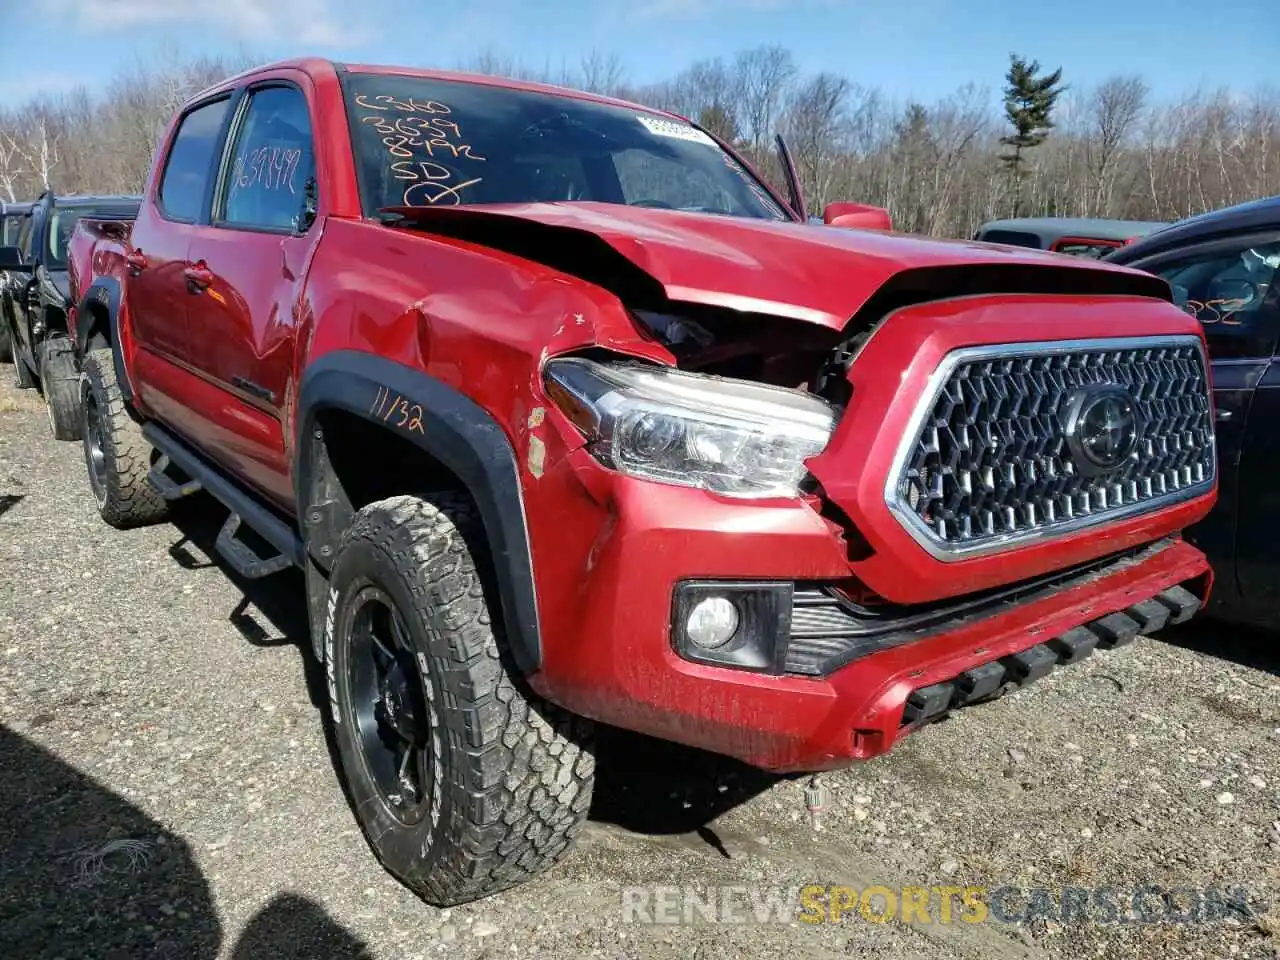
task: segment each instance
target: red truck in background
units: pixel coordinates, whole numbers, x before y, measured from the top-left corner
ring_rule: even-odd
[[[1212,579],[1202,554],[1178,536],[1214,503],[1217,474],[1203,336],[1159,279],[1134,271],[991,244],[937,241],[839,225],[880,225],[862,209],[833,204],[825,226],[808,224],[794,176],[785,200],[727,146],[681,117],[583,93],[479,77],[303,60],[257,68],[200,94],[178,111],[160,145],[132,232],[85,224],[73,240],[86,464],[102,517],[117,527],[161,520],[170,501],[205,490],[230,510],[217,547],[239,574],[258,578],[295,565],[306,571],[315,655],[325,662],[338,752],[353,811],[383,864],[431,903],[461,903],[517,883],[560,858],[589,810],[594,720],[732,755],[773,771],[821,771],[872,756],[949,710],[991,699],[1091,654],[1192,616]]]

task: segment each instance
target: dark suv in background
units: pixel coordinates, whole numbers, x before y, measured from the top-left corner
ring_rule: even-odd
[[[39,384],[47,402],[52,430],[58,439],[79,440],[78,372],[66,333],[70,296],[67,263],[67,247],[77,221],[83,218],[129,220],[135,218],[141,198],[136,196],[57,196],[48,191],[35,201],[23,218],[11,245],[7,241],[0,259],[0,265],[20,263],[21,267],[12,271],[2,317],[9,338],[18,386],[26,388]]]
[[[33,205],[28,202],[18,203],[14,202],[0,201],[0,247],[11,247],[15,246],[22,223]],[[9,306],[9,285],[23,274],[15,274],[0,267],[0,361],[7,361],[11,355],[11,342],[9,325],[4,321],[8,314]]]
[[[1211,354],[1220,478],[1219,501],[1207,519],[1187,531],[1187,537],[1208,553],[1218,575],[1210,607],[1223,617],[1270,627],[1280,626],[1280,490],[1274,482],[1280,461],[1280,196],[1227,208],[1179,222],[1109,254],[1106,262],[1145,269],[1169,281],[1177,304],[1201,321]]]

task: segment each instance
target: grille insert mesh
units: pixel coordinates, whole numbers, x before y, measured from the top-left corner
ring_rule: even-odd
[[[1210,487],[1215,468],[1211,409],[1203,354],[1197,338],[1164,338],[1158,341],[1094,341],[1088,344],[1030,344],[956,351],[943,362],[935,391],[916,418],[912,441],[900,458],[889,503],[921,542],[936,552],[958,554],[1029,537],[1065,531],[1106,519],[1153,508]],[[1131,455],[1115,468],[1094,474],[1068,440],[1069,405],[1085,390],[1105,385],[1122,386],[1132,398],[1138,439]]]

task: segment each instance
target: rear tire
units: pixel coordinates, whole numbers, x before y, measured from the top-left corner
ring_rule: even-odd
[[[116,380],[111,349],[92,350],[85,358],[80,380],[83,443],[90,484],[102,518],[113,527],[125,529],[157,522],[167,515],[167,502],[148,480],[153,449],[143,436],[140,427],[130,416]]]
[[[594,773],[590,723],[559,711],[516,683],[493,627],[497,615],[486,602],[480,570],[470,545],[483,542],[476,508],[461,494],[438,494],[426,499],[399,495],[361,509],[342,540],[331,575],[324,643],[335,736],[349,801],[371,847],[387,869],[429,903],[441,906],[473,901],[527,880],[563,858],[587,816]]]
[[[68,339],[60,337],[43,342],[40,349],[40,382],[46,405],[53,435],[57,440],[72,441],[82,439],[82,415],[80,405],[80,387],[73,347]]]
[[[11,332],[7,323],[3,319],[3,309],[0,305],[0,362],[9,362],[12,358]]]

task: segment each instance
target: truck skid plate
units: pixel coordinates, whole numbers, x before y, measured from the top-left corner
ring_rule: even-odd
[[[952,710],[994,699],[1034,682],[1051,672],[1054,667],[1077,663],[1086,658],[1096,649],[1109,649],[1129,643],[1140,634],[1150,634],[1166,625],[1185,622],[1200,608],[1201,600],[1184,586],[1174,586],[1124,611],[1107,615],[1046,642],[969,670],[950,680],[914,690],[907,698],[901,726],[914,728],[942,718]]]

